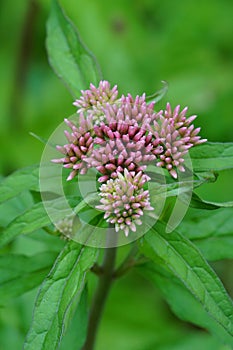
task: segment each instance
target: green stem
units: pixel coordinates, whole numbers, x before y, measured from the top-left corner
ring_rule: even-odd
[[[83,347],[83,350],[93,350],[94,348],[96,336],[98,328],[101,318],[105,304],[110,288],[113,281],[113,275],[115,263],[116,253],[116,247],[112,248],[105,248],[105,254],[103,264],[101,268],[102,273],[99,276],[99,280],[96,292],[93,299],[93,303],[90,312],[86,341]]]

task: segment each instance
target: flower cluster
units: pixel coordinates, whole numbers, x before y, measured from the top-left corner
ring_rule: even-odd
[[[100,188],[101,204],[95,208],[105,211],[104,217],[107,222],[115,225],[116,232],[122,229],[127,237],[129,233],[129,230],[136,231],[136,225],[142,225],[141,217],[144,213],[144,210],[150,211],[154,209],[150,206],[149,191],[143,189],[143,185],[148,181],[148,177],[141,172],[139,172],[134,176],[131,175],[125,167],[124,174],[118,173],[115,180],[112,179],[108,180],[106,184],[102,184]]]
[[[129,230],[134,231],[141,222],[140,218],[146,210],[151,210],[148,191],[143,190],[143,185],[151,179],[145,174],[149,163],[167,169],[171,176],[176,179],[179,171],[185,171],[184,158],[190,148],[207,140],[198,136],[200,128],[195,128],[192,123],[197,116],[186,117],[187,108],[181,110],[179,105],[173,110],[168,102],[165,111],[154,112],[154,102],[147,103],[145,94],[134,99],[130,94],[118,98],[117,86],[111,87],[108,81],[101,81],[98,88],[91,84],[89,90],[82,91],[82,96],[73,103],[78,109],[79,119],[75,122],[64,120],[72,132],[65,131],[65,135],[68,141],[66,145],[56,147],[64,156],[64,158],[52,160],[57,163],[62,163],[65,168],[72,169],[68,179],[73,179],[78,173],[85,174],[89,168],[93,167],[97,169],[100,175],[99,180],[102,184],[100,188],[101,205],[97,206],[98,209],[105,211],[105,219],[115,226],[116,231],[123,230],[125,235],[129,235]]]
[[[186,114],[188,109],[187,107],[180,111],[180,106],[178,105],[173,112],[169,103],[168,103],[164,112],[159,115],[157,120],[153,121],[153,125],[150,129],[157,140],[159,138],[159,144],[163,149],[158,158],[157,166],[166,168],[170,173],[172,177],[176,179],[178,175],[177,170],[184,172],[185,170],[184,165],[183,167],[185,153],[186,155],[189,149],[194,146],[203,143],[207,141],[206,139],[201,139],[201,137],[196,135],[200,132],[200,128],[195,129],[192,123],[196,118],[198,116],[192,116],[187,119]]]
[[[56,147],[58,151],[65,155],[65,157],[58,159],[51,160],[55,163],[62,163],[64,168],[72,169],[70,174],[66,180],[72,180],[80,171],[80,174],[85,174],[88,168],[88,164],[84,160],[88,154],[90,154],[93,149],[93,138],[90,131],[91,130],[91,126],[88,120],[82,119],[81,122],[81,126],[77,127],[74,123],[67,119],[64,119],[65,122],[73,132],[69,133],[66,129],[65,131],[65,135],[69,143],[62,146],[58,146]]]
[[[78,107],[77,113],[81,114],[86,113],[91,117],[96,124],[100,123],[100,122],[105,120],[105,115],[103,111],[103,106],[106,106],[106,104],[112,104],[117,101],[118,93],[116,84],[111,90],[110,83],[107,81],[100,81],[99,87],[95,87],[92,83],[89,90],[81,90],[82,96],[73,103],[74,106]]]

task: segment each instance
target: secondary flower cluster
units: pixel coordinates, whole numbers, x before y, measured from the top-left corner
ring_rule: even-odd
[[[100,186],[101,205],[96,206],[96,208],[105,211],[104,217],[107,221],[114,225],[117,233],[120,229],[124,231],[126,236],[129,234],[129,230],[136,231],[136,224],[141,226],[142,222],[140,218],[144,214],[144,210],[154,210],[150,205],[149,195],[149,191],[143,189],[143,185],[148,181],[148,177],[141,172],[138,172],[136,176],[131,175],[125,167],[123,175],[120,172],[115,180],[111,179]]]
[[[73,103],[78,109],[79,119],[75,122],[65,119],[65,122],[72,132],[64,131],[68,142],[65,146],[57,146],[58,151],[64,154],[63,158],[52,160],[57,163],[62,163],[64,167],[71,170],[68,180],[73,179],[78,173],[85,174],[89,168],[93,167],[97,169],[100,175],[99,180],[102,184],[100,188],[101,205],[96,208],[105,211],[105,219],[115,226],[116,231],[123,230],[126,236],[132,231],[136,231],[136,226],[142,223],[140,218],[146,210],[152,210],[149,199],[149,192],[143,189],[143,185],[151,179],[146,175],[147,164],[152,164],[156,166],[166,168],[172,177],[176,179],[179,171],[185,172],[184,157],[190,148],[207,141],[198,136],[200,128],[194,128],[193,122],[196,116],[186,117],[187,108],[181,110],[179,105],[173,111],[169,103],[164,111],[154,112],[154,102],[147,103],[145,94],[134,99],[130,94],[118,98],[117,86],[111,87],[108,81],[101,81],[98,88],[91,84],[89,90],[82,91],[81,97]]]

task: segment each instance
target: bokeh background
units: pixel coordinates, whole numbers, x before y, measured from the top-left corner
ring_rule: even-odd
[[[95,55],[102,69],[104,78],[117,85],[121,93],[130,92],[134,95],[145,92],[151,94],[162,87],[161,80],[166,80],[169,84],[168,94],[158,105],[158,109],[164,107],[168,100],[174,105],[189,106],[190,114],[198,114],[196,125],[202,127],[201,135],[211,141],[233,142],[233,2],[229,0],[176,1],[140,0],[119,0],[112,2],[105,0],[60,0],[66,13],[78,27],[82,39]],[[28,133],[32,132],[46,139],[63,119],[75,112],[70,95],[48,65],[45,47],[46,23],[50,6],[50,0],[25,0],[13,2],[2,0],[0,6],[1,37],[0,70],[1,83],[0,88],[0,136],[1,154],[0,173],[3,177],[20,167],[39,162],[44,145]],[[117,283],[110,296],[99,334],[97,350],[104,350],[109,348],[113,350],[194,349],[224,349],[213,340],[208,334],[178,320],[174,317],[156,290],[139,275],[131,273]],[[32,307],[36,292],[32,291],[26,295],[13,301],[0,310],[0,350],[20,349],[31,318]],[[215,184],[203,186],[198,192],[205,198],[211,200],[233,200],[232,171],[224,171]],[[217,265],[217,269],[226,273],[224,265]]]

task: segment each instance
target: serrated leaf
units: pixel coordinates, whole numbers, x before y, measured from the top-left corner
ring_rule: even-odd
[[[185,220],[181,223],[179,227],[179,231],[184,235],[193,241],[200,249],[208,260],[232,259],[233,257],[233,208],[226,208],[224,209],[219,209],[215,211],[190,210]]]
[[[217,143],[207,142],[205,144],[191,148],[189,152],[191,157],[193,166],[194,172],[216,171],[220,171],[226,169],[233,169],[233,143]]]
[[[55,252],[43,252],[45,253],[40,253],[33,256],[29,256],[13,254],[1,255],[0,258],[0,304],[11,298],[22,294],[34,288],[40,284],[43,280],[49,271],[57,255]]]
[[[177,277],[180,281],[192,294],[203,307],[213,320],[218,323],[221,330],[221,337],[233,346],[233,305],[222,284],[217,276],[208,264],[197,248],[188,240],[176,231],[168,234],[165,233],[166,225],[158,222],[155,227],[151,228],[142,241],[142,252],[153,261],[157,262],[158,258],[169,270],[173,275]]]
[[[233,208],[223,208],[215,211],[210,211],[212,212],[207,211],[191,209],[188,213],[184,221],[180,224],[179,228],[179,232],[184,235],[188,238],[192,240],[205,238],[213,236],[220,237],[226,235],[232,235],[233,229]]]
[[[193,193],[192,196],[190,204],[191,207],[199,209],[214,210],[221,208],[226,208],[233,207],[233,202],[229,201],[230,202],[216,202],[206,201],[202,199],[195,193]]]
[[[215,261],[225,259],[233,259],[233,232],[232,234],[228,236],[216,237],[211,237],[203,239],[197,240],[192,240],[195,244],[205,256],[207,260],[211,261]]]
[[[222,333],[221,328],[219,328],[219,324],[209,316],[208,312],[206,312],[200,303],[195,298],[190,292],[179,280],[174,274],[170,272],[162,262],[160,264],[156,264],[149,262],[137,267],[137,269],[143,277],[145,277],[152,281],[160,291],[167,302],[170,306],[173,312],[182,320],[191,323],[208,330],[213,334],[219,334],[220,338]]]
[[[62,340],[60,345],[59,350],[63,350],[72,349],[72,348],[75,343],[75,350],[81,350],[86,339],[87,330],[88,322],[88,303],[87,296],[88,298],[87,288],[85,288],[82,293],[81,299],[80,300],[74,312],[74,315],[66,332]]]
[[[11,222],[3,231],[0,235],[0,246],[3,246],[21,234],[27,234],[51,224],[51,221],[45,209],[44,205],[46,205],[46,208],[50,208],[50,214],[52,213],[53,220],[57,219],[57,221],[69,215],[71,210],[69,206],[67,208],[66,202],[66,198],[59,198],[50,201],[37,203],[20,216]],[[79,201],[79,197],[74,199],[76,205]]]
[[[42,190],[52,194],[58,195],[57,194],[61,195],[57,185],[61,180],[61,176],[66,176],[63,174],[61,175],[58,171],[56,165],[48,161],[47,163],[24,168],[17,171],[5,178],[0,182],[0,203],[10,199],[17,196],[22,192],[27,191],[25,190],[31,191],[40,192],[40,187],[39,180],[43,182],[43,186]],[[70,182],[64,181],[63,188],[64,192],[69,190],[72,193],[76,193],[78,190],[74,191],[77,187],[74,183]]]
[[[150,176],[151,180],[149,183],[150,196],[155,196],[162,195],[166,194],[166,197],[170,197],[179,195],[189,191],[200,186],[205,183],[212,182],[216,182],[216,175],[211,172],[203,172],[196,174],[191,173],[187,168],[185,175],[182,175],[182,179],[175,180],[168,174],[167,174],[166,170],[163,172],[162,168],[152,167],[149,166],[147,173]]]
[[[77,298],[80,298],[85,285],[85,280],[86,272],[91,268],[95,261],[97,256],[97,250],[86,246],[81,246],[71,240],[67,244],[57,259],[51,271],[42,285],[36,301],[32,323],[24,345],[24,350],[55,350],[59,345],[65,330],[65,325],[68,321],[67,316],[74,301],[77,302]]]
[[[80,90],[88,88],[90,83],[97,84],[101,77],[100,70],[95,58],[94,57],[81,41],[78,33],[74,25],[65,15],[61,7],[56,0],[53,0],[50,15],[47,24],[47,35],[46,44],[49,61],[56,74],[60,77],[75,98],[80,95]]]
[[[25,190],[30,190],[39,191],[39,169],[38,165],[34,165],[36,166],[33,166],[21,169],[13,173],[1,181],[0,186],[0,203],[9,199],[16,196]]]
[[[159,197],[164,198],[172,197],[176,197],[179,196],[184,198],[185,201],[186,197],[186,194],[190,196],[191,197],[190,191],[192,191],[193,187],[197,187],[204,182],[202,181],[194,180],[192,181],[180,181],[172,183],[163,184],[155,183],[150,183],[149,185],[151,200],[152,205],[156,205],[156,203]]]
[[[1,227],[5,227],[18,216],[22,214],[33,205],[33,199],[31,193],[27,191],[23,191],[23,192],[12,198],[0,204],[0,225]]]
[[[37,229],[50,225],[50,220],[45,210],[42,202],[36,204],[31,208],[11,222],[3,231],[0,236],[0,246],[7,244],[19,235],[22,234],[26,234],[32,232]]]

